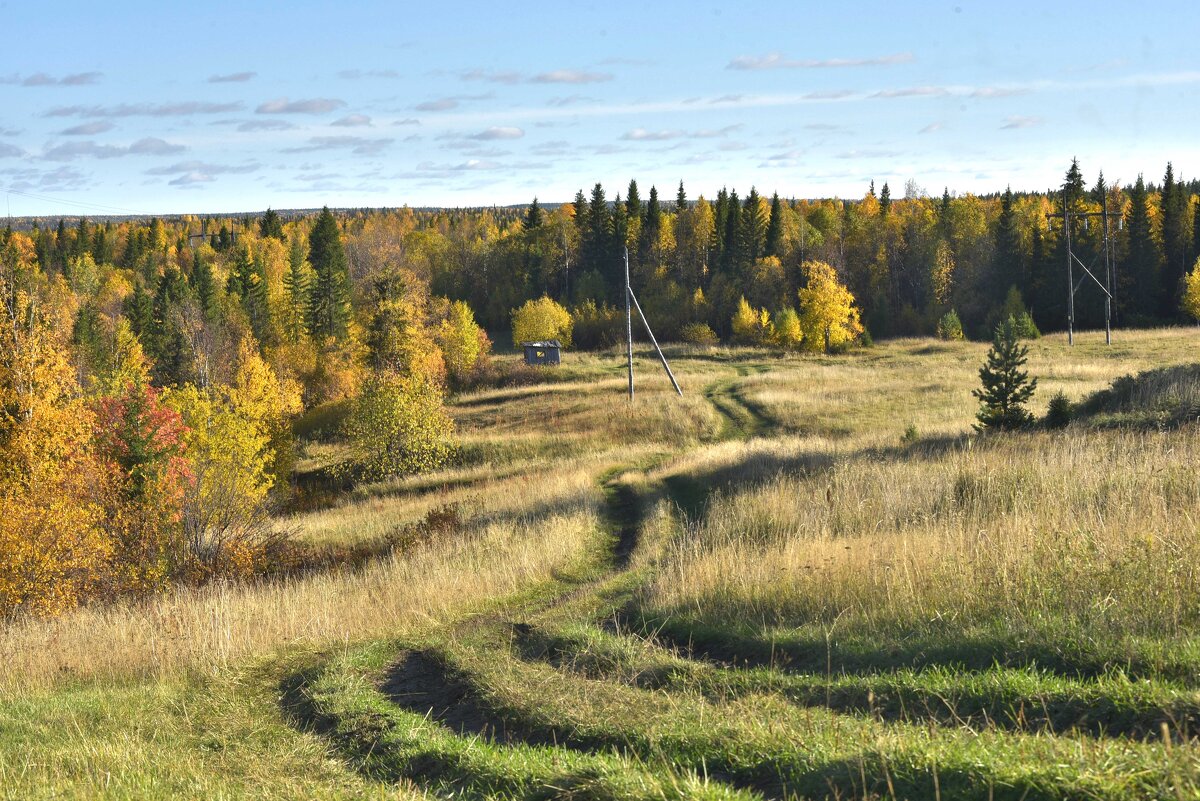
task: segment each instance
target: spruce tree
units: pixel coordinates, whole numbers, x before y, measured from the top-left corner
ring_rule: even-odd
[[[608,252],[609,212],[602,183],[595,183],[587,209],[586,226],[582,231],[582,260],[584,268],[596,270],[603,273]]]
[[[540,226],[542,222],[542,211],[535,196],[527,209],[526,215],[523,224],[524,230],[529,231],[534,230]]]
[[[646,206],[644,218],[639,234],[639,261],[648,265],[656,254],[662,225],[662,214],[656,187],[652,185]]]
[[[879,199],[881,216],[885,216],[889,213],[891,202],[890,188],[886,181],[883,185]]]
[[[1068,209],[1073,212],[1078,211],[1081,204],[1086,194],[1081,170],[1077,158],[1073,158],[1064,180],[1063,189]]]
[[[636,180],[631,180],[628,187],[626,201],[626,207],[627,215],[629,220],[640,220],[642,215],[642,208],[638,186]]]
[[[727,201],[723,241],[723,250],[721,254],[721,267],[727,273],[731,273],[738,262],[739,248],[741,241],[741,206],[736,190],[732,190],[729,194]]]
[[[215,285],[211,265],[205,260],[201,259],[199,253],[194,252],[192,269],[190,281],[203,313],[207,316],[211,312],[214,296]]]
[[[1130,205],[1125,227],[1127,240],[1125,257],[1118,272],[1119,285],[1115,293],[1121,306],[1134,314],[1143,318],[1158,314],[1157,293],[1161,271],[1161,252],[1153,234],[1148,195],[1143,178],[1140,174],[1129,194]]]
[[[770,213],[763,246],[763,256],[778,256],[782,233],[782,204],[776,191],[771,198]]]
[[[683,181],[681,180],[678,187],[676,199],[676,211],[679,212],[684,210],[687,205],[687,199]]]
[[[1005,287],[1016,285],[1023,291],[1028,291],[1027,280],[1021,265],[1020,238],[1014,206],[1013,194],[1009,186],[1001,198],[1001,211],[997,223],[995,234],[995,247],[993,257],[993,280],[989,289],[997,294]]]
[[[1037,386],[1036,378],[1032,379],[1021,369],[1027,360],[1028,348],[1020,343],[1016,321],[1009,316],[997,327],[992,345],[979,372],[982,388],[973,391],[973,395],[981,402],[976,430],[982,431],[986,429],[1009,430],[1021,428],[1029,424],[1033,418],[1025,405],[1032,396]]]
[[[259,222],[259,232],[261,238],[275,238],[282,242],[285,238],[282,220],[277,212],[269,207]]]
[[[1188,200],[1183,182],[1176,181],[1173,172],[1173,165],[1169,162],[1167,166],[1160,198],[1163,265],[1161,276],[1161,298],[1160,311],[1163,317],[1172,317],[1178,311],[1184,276],[1188,270],[1185,219]]]
[[[754,186],[744,201],[740,224],[740,236],[737,259],[739,269],[745,274],[763,254],[764,243],[768,220],[762,210],[761,198]]]
[[[289,267],[282,279],[290,311],[285,320],[285,333],[291,343],[299,341],[301,334],[306,333],[306,321],[309,317],[308,308],[310,289],[305,266],[305,249],[300,237],[294,237],[289,248]]]
[[[336,220],[327,205],[319,215],[309,237],[309,262],[315,274],[310,288],[308,329],[318,342],[331,338],[341,341],[346,336],[350,319],[350,291],[347,259]]]

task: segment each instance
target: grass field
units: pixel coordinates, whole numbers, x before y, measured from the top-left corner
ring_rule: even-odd
[[[257,583],[181,591],[145,604],[100,608],[0,628],[0,798],[774,798],[1200,799],[1200,427],[1195,420],[1117,413],[1080,419],[1067,428],[988,437],[971,434],[982,344],[900,339],[841,356],[795,356],[760,350],[669,348],[685,396],[677,399],[650,351],[637,354],[637,400],[629,406],[620,354],[570,354],[545,383],[475,392],[452,401],[463,444],[457,463],[433,473],[318,496],[277,523],[312,548],[354,549],[410,527],[446,520],[418,545],[354,564]],[[1078,337],[1072,350],[1057,336],[1029,343],[1037,413],[1058,390],[1077,402],[1129,373],[1197,361],[1197,332],[1179,329]],[[302,444],[302,468],[313,473],[339,456],[338,443],[314,438]],[[1171,383],[1169,395],[1189,407],[1195,388]]]

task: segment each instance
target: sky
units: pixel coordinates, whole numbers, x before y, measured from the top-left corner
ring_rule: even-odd
[[[6,45],[0,53],[0,177],[9,215],[210,213],[312,207],[473,206],[564,202],[602,181],[610,198],[636,178],[644,198],[652,184],[670,198],[682,179],[690,196],[714,196],[722,186],[790,197],[861,197],[872,180],[901,197],[909,183],[932,194],[1044,189],[1057,184],[1074,156],[1090,184],[1102,168],[1108,181],[1160,180],[1169,159],[1185,178],[1200,172],[1200,4],[1194,0],[1139,3],[1073,2],[723,2],[367,2],[317,3],[12,2],[0,2]]]

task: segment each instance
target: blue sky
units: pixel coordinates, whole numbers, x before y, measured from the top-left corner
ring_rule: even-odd
[[[1109,179],[1160,178],[1168,158],[1188,178],[1200,171],[1200,3],[893,2],[609,3],[206,3],[93,2],[3,3],[6,45],[0,57],[0,179],[10,214],[212,212],[321,206],[476,205],[566,201],[601,180],[612,195],[634,178],[670,197],[682,178],[692,197],[727,186],[797,197],[861,196],[871,178],[900,196],[909,178],[932,193],[1056,186],[1073,155],[1079,158],[1090,183],[1101,167]]]

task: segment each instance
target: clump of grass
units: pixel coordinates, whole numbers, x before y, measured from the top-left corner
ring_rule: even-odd
[[[1109,388],[1094,393],[1079,404],[1078,411],[1080,416],[1091,418],[1098,425],[1176,426],[1189,422],[1200,422],[1200,363],[1150,369],[1134,375],[1127,375],[1115,380]]]

